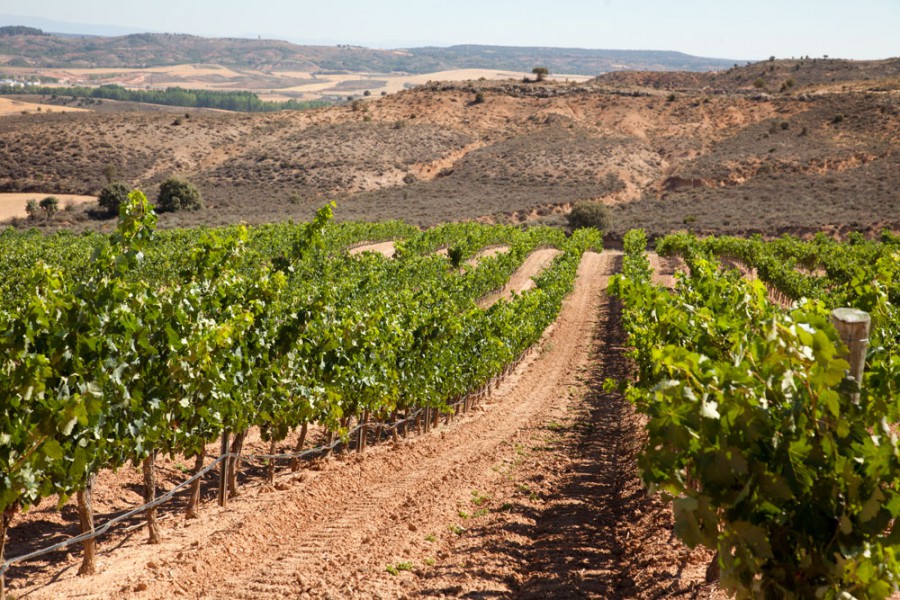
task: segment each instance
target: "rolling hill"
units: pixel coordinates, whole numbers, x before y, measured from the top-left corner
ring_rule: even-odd
[[[142,33],[115,37],[76,37],[53,35],[16,35],[0,36],[0,66],[74,68],[140,68],[186,64],[214,64],[230,67],[285,71],[322,72],[338,71],[426,73],[456,69],[483,68],[503,70],[528,71],[536,65],[542,65],[557,73],[592,75],[621,69],[707,71],[731,67],[733,60],[696,57],[678,52],[630,50],[613,50],[465,45],[446,48],[432,47],[391,50],[370,49],[357,46],[302,46],[279,40],[217,39],[179,34]]]

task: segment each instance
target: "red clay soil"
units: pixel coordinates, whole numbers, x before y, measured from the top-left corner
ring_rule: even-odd
[[[610,276],[621,265],[621,253],[585,254],[574,291],[565,302],[559,319],[523,362],[478,409],[424,435],[369,448],[365,453],[327,459],[298,473],[280,472],[273,487],[249,482],[225,510],[206,503],[198,521],[173,518],[162,522],[163,544],[145,545],[145,534],[113,535],[102,542],[97,576],[77,578],[77,556],[32,570],[14,592],[16,598],[409,598],[428,597],[509,598],[613,598],[708,597],[719,592],[702,583],[709,554],[689,551],[673,536],[671,509],[647,496],[638,476],[635,458],[643,439],[642,421],[618,392],[603,392],[603,380],[628,377],[618,305],[603,293]]]

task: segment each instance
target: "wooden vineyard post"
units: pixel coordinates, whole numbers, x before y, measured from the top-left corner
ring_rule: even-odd
[[[198,477],[192,483],[189,489],[189,499],[184,518],[191,519],[199,517],[199,506],[201,495],[202,477]],[[205,457],[205,450],[200,450],[195,457],[195,463],[192,475],[197,477],[203,469]]]
[[[298,453],[302,452],[303,445],[304,445],[307,434],[308,428],[308,423],[304,422],[301,428],[301,432],[296,446],[294,452]],[[298,471],[300,466],[300,458],[291,458],[290,468],[292,472]]]
[[[357,453],[361,452],[366,448],[367,427],[369,416],[369,411],[365,410],[363,414],[362,420],[359,426],[357,445]]]
[[[838,308],[833,311],[831,315],[832,322],[849,350],[848,361],[850,365],[849,374],[861,387],[865,364],[866,352],[871,322],[871,316],[864,311],[852,308]],[[859,393],[853,395],[856,401],[859,397]]]
[[[94,475],[90,475],[87,479],[86,484],[84,489],[77,492],[77,502],[80,525],[82,534],[91,533],[94,531],[94,525],[92,501],[92,489],[94,481]],[[91,538],[83,541],[83,561],[78,571],[78,575],[91,575],[95,574],[96,538]]]
[[[246,434],[246,430],[235,435],[231,446],[231,454],[234,455],[228,459],[228,481],[229,497],[236,497],[239,495],[238,482],[237,480],[241,464],[242,447]]]
[[[220,506],[227,507],[227,502],[228,466],[229,460],[227,456],[229,452],[229,433],[226,431],[222,433],[220,455],[223,458],[220,464],[220,478],[218,494],[218,501]]]
[[[154,450],[143,460],[144,496],[144,503],[148,504],[154,501],[156,496],[156,480],[155,463],[156,451]],[[152,507],[147,509],[145,514],[148,531],[148,540],[150,544],[159,544],[161,540],[156,517],[156,508]]]

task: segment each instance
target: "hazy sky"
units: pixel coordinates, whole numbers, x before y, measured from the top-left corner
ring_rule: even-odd
[[[743,59],[808,55],[864,59],[900,56],[900,0],[727,0],[711,1],[689,0],[414,0],[334,0],[143,0],[0,0],[0,13],[41,17],[58,21],[125,26],[161,32],[175,32],[214,36],[260,36],[284,39],[390,47],[431,44],[442,45],[465,43],[627,49],[677,50],[700,56]]]

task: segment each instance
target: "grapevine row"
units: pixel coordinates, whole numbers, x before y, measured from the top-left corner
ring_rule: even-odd
[[[873,335],[863,382],[847,379],[846,350],[829,318],[830,303],[814,297],[797,302],[789,310],[770,303],[763,283],[743,279],[737,271],[721,269],[712,252],[741,256],[743,242],[730,238],[699,241],[682,235],[662,240],[657,250],[683,255],[689,268],[672,292],[652,283],[642,231],[626,235],[623,274],[615,279],[611,290],[624,303],[623,318],[638,376],[628,387],[627,396],[647,418],[648,441],[639,461],[646,484],[673,500],[677,534],[690,546],[704,545],[718,552],[713,567],[720,570],[722,587],[740,597],[790,598],[801,597],[887,598],[900,584],[900,557],[895,550],[900,539],[900,447],[892,426],[900,416],[896,400],[900,378],[900,359],[897,354],[897,312],[889,297],[897,262],[859,266],[867,274],[844,289],[842,300],[854,299],[873,312]]]
[[[81,253],[60,253],[57,265],[40,261],[30,269],[19,268],[0,309],[0,342],[3,352],[0,391],[6,409],[0,413],[0,512],[7,517],[51,495],[63,502],[75,493],[83,505],[96,471],[143,463],[150,479],[157,453],[196,457],[196,469],[202,467],[206,444],[221,436],[235,435],[235,452],[249,427],[259,427],[264,440],[276,442],[314,422],[340,435],[346,433],[349,420],[382,419],[421,407],[439,412],[464,395],[485,386],[536,341],[558,312],[563,298],[571,289],[582,252],[599,244],[598,232],[578,231],[568,240],[545,228],[480,236],[486,244],[502,237],[511,250],[459,270],[445,257],[408,250],[394,261],[369,252],[354,258],[338,249],[352,238],[372,238],[372,231],[345,233],[336,243],[329,206],[312,223],[281,230],[274,226],[258,231],[241,227],[160,236],[155,230],[155,215],[145,197],[136,191],[122,207],[117,232],[94,246],[88,260]],[[536,281],[536,289],[481,311],[476,300],[504,283],[534,247],[557,243],[564,251]],[[188,511],[196,513],[199,488],[193,489]],[[59,250],[41,247],[45,259]],[[407,236],[423,235],[397,228]]]

